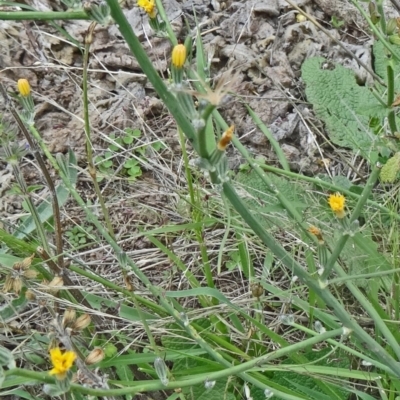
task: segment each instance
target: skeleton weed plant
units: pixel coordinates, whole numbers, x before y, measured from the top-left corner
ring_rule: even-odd
[[[319,196],[325,206],[324,219],[336,227],[337,236],[329,235],[323,228],[304,221],[291,197],[283,194],[285,182],[264,171],[273,169],[256,163],[234,135],[234,126],[228,126],[217,110],[225,91],[212,92],[206,85],[205,62],[200,34],[196,42],[195,73],[190,62],[192,39],[188,38],[184,44],[178,44],[160,0],[138,2],[152,20],[157,18],[157,30],[161,26],[173,45],[171,68],[172,83],[169,88],[159,76],[117,2],[109,0],[92,10],[87,8],[59,13],[29,11],[12,13],[14,19],[92,19],[103,22],[98,13],[113,19],[145,74],[197,154],[197,165],[209,179],[215,193],[221,195],[225,202],[227,212],[241,218],[263,245],[264,252],[273,256],[285,275],[291,276],[291,288],[281,289],[255,273],[246,257],[244,245],[239,250],[243,264],[248,264],[248,276],[253,280],[251,310],[228,299],[210,284],[203,287],[194,274],[161,243],[156,244],[174,260],[192,289],[184,291],[161,291],[116,242],[111,227],[105,228],[71,183],[66,165],[58,163],[47,150],[33,124],[34,118],[24,118],[21,129],[27,126],[74,199],[84,212],[88,220],[106,241],[125,276],[126,289],[72,263],[68,270],[62,268],[62,247],[57,245],[58,273],[66,284],[70,271],[98,283],[123,299],[118,306],[119,318],[125,316],[144,328],[147,336],[146,351],[139,355],[129,351],[131,336],[121,332],[101,331],[103,321],[93,309],[104,300],[83,288],[75,289],[61,287],[61,298],[74,303],[81,301],[92,314],[93,326],[83,322],[87,314],[83,314],[81,330],[76,328],[77,321],[65,311],[61,319],[59,296],[51,294],[51,304],[53,344],[45,340],[46,335],[39,335],[34,344],[50,347],[51,374],[43,374],[40,366],[21,362],[19,369],[14,360],[23,360],[19,349],[0,349],[1,384],[4,389],[16,387],[22,376],[34,384],[44,383],[45,394],[56,395],[71,392],[78,396],[132,396],[139,393],[156,392],[170,399],[197,399],[207,396],[213,399],[265,398],[296,399],[346,399],[351,393],[362,398],[373,398],[359,390],[349,379],[354,379],[375,387],[384,398],[392,398],[400,389],[400,339],[397,326],[379,299],[388,294],[392,286],[384,278],[393,275],[393,267],[357,275],[358,279],[380,278],[379,285],[374,281],[367,292],[360,288],[344,267],[346,263],[344,252],[350,240],[368,255],[379,258],[379,252],[369,245],[360,228],[358,219],[367,206],[377,206],[369,199],[380,173],[380,164],[373,165],[366,184],[358,195],[346,190],[334,190],[335,194]],[[243,154],[261,181],[268,189],[268,195],[284,209],[301,236],[302,257],[294,257],[292,251],[277,240],[239,194],[229,171],[226,151],[231,142]],[[290,341],[266,324],[263,314],[264,300],[273,302],[278,297],[284,304],[279,320],[281,329],[298,332],[297,340]],[[175,299],[195,297],[204,310],[217,306],[227,309],[205,318],[198,317]],[[103,346],[93,350],[92,360],[100,361],[96,370],[91,372],[82,354],[96,331]],[[351,302],[369,318],[372,328],[365,327],[349,310],[348,300],[336,285],[339,281],[345,287]],[[366,373],[360,368],[349,369],[349,363],[337,361],[333,366],[328,363],[330,356],[355,359],[375,369]],[[274,143],[283,168],[273,171],[294,179],[305,179],[290,171],[278,143]],[[154,337],[155,323],[164,318],[170,319],[166,331],[157,342]],[[145,298],[136,294],[128,274],[133,274],[150,295]],[[3,234],[11,249],[18,245],[28,247],[24,241]],[[301,312],[310,324],[296,324],[296,312]],[[130,366],[138,366],[147,373],[146,380],[134,380],[141,371]],[[315,357],[309,349],[316,345],[326,348]],[[21,291],[20,296],[12,300],[15,304],[26,303],[25,293]],[[20,82],[21,97],[29,96],[25,83]],[[106,344],[114,340],[117,350],[108,352]],[[47,249],[47,257],[41,257],[51,266],[51,249]],[[89,119],[86,111],[86,135],[90,138]],[[82,340],[74,342],[72,334],[78,331]],[[10,13],[0,13],[0,19],[10,18]],[[332,375],[341,380],[330,382],[327,378]],[[344,195],[352,196],[357,201],[349,202]],[[72,380],[72,373],[77,370],[77,381]],[[95,170],[90,170],[91,175],[96,182]],[[313,184],[324,184],[311,178]],[[111,308],[117,304],[108,299]],[[42,275],[49,272],[43,266]],[[42,249],[34,250],[43,256]],[[173,364],[164,363],[164,357]],[[336,185],[327,183],[332,190]],[[199,99],[196,105],[193,94]]]

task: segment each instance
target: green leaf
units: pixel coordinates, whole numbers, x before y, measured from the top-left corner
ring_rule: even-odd
[[[389,54],[387,50],[381,41],[375,40],[373,44],[374,65],[374,69],[377,74],[384,79],[387,84],[387,67],[388,63],[393,57]],[[394,75],[395,77],[399,76],[400,72],[400,63],[392,63]],[[392,49],[397,57],[400,58],[400,50],[398,46],[392,46]],[[399,79],[394,79],[395,88],[395,92],[398,92],[400,89],[400,84]]]
[[[135,128],[137,129],[126,128],[125,131],[125,133],[129,136],[133,138],[140,138],[142,134],[142,133],[139,129]]]
[[[134,139],[132,136],[126,136],[122,138],[124,144],[128,145],[132,143],[133,143]]]
[[[333,390],[329,393],[323,392],[319,384],[322,378],[318,377],[312,377],[311,374],[304,374],[288,371],[276,371],[274,373],[272,381],[288,389],[294,390],[298,394],[300,398],[328,400],[340,399],[344,400],[348,398],[349,394],[346,390],[338,388],[334,385],[329,385],[327,382],[325,386]],[[329,364],[330,358],[327,356],[332,352],[330,348],[326,348],[319,351],[308,351],[305,355],[311,363],[324,366]],[[336,351],[335,354],[335,367],[348,368],[350,364],[350,361],[344,352]],[[264,392],[257,388],[252,388],[251,392],[254,400],[258,400],[265,399]],[[271,400],[280,399],[277,396],[273,396]],[[289,360],[280,363],[283,365],[289,363]]]
[[[131,178],[141,177],[140,176],[142,175],[142,171],[140,167],[138,166],[136,166],[131,168],[127,171]]]
[[[134,376],[131,369],[129,365],[121,365],[117,364],[114,366],[116,374],[121,381],[131,382],[135,380]],[[125,395],[125,399],[130,400],[134,397],[131,395]]]
[[[20,294],[18,298],[11,301],[11,303],[7,303],[4,305],[0,307],[0,320],[1,322],[5,322],[9,319],[15,316],[27,306],[28,302],[28,301],[25,296],[25,295],[27,288],[23,287]]]
[[[329,64],[324,58],[316,57],[305,60],[302,66],[302,77],[306,85],[306,91],[307,99],[313,104],[316,115],[325,123],[330,139],[337,145],[349,148],[355,151],[360,151],[365,158],[369,158],[370,153],[378,141],[374,133],[369,130],[369,119],[376,116],[382,120],[386,114],[387,110],[373,95],[367,87],[359,86],[352,71],[337,64],[325,69]]]
[[[133,158],[128,160],[124,163],[124,168],[128,169],[136,166],[139,164],[139,161]]]

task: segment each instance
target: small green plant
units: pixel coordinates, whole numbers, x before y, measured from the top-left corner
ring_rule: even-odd
[[[130,181],[135,180],[142,175],[142,170],[140,160],[145,158],[147,151],[150,145],[155,151],[159,151],[166,146],[160,141],[149,144],[138,145],[138,140],[142,137],[142,132],[138,129],[126,128],[122,136],[116,137],[115,133],[111,134],[110,137],[111,143],[103,155],[99,155],[95,157],[95,162],[99,171],[103,175],[98,177],[99,181],[105,178],[103,177],[113,175],[116,171],[120,171],[121,176],[127,176]],[[122,161],[118,155],[123,153],[124,157],[130,152],[131,157]],[[122,162],[122,169],[120,167]]]
[[[339,29],[344,25],[344,21],[343,20],[339,20],[336,16],[332,16],[331,21],[331,23],[334,28]]]
[[[93,226],[83,226],[77,225],[65,232],[65,234],[67,237],[70,243],[73,248],[77,248],[82,246],[88,244],[89,240],[93,241],[96,239],[91,235],[92,229],[93,231]]]

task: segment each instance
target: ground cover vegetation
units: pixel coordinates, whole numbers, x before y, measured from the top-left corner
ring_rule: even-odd
[[[1,213],[0,283],[2,287],[0,313],[0,395],[5,398],[202,400],[267,399],[398,399],[400,395],[400,344],[399,189],[400,153],[397,109],[400,104],[400,20],[388,16],[386,5],[400,11],[397,1],[350,1],[352,13],[335,12],[332,2],[314,1],[326,13],[332,12],[329,31],[309,13],[308,1],[284,1],[299,32],[325,33],[355,62],[356,70],[336,60],[305,52],[297,70],[304,98],[298,103],[277,77],[275,84],[293,108],[281,125],[288,129],[296,114],[308,133],[302,142],[311,142],[320,156],[321,168],[304,171],[290,155],[291,146],[278,140],[279,126],[270,129],[252,100],[241,95],[241,62],[217,74],[222,59],[215,61],[198,16],[204,5],[191,1],[191,13],[171,17],[170,3],[159,0],[81,2],[64,0],[53,8],[1,1],[0,21],[37,21],[41,34],[50,26],[54,43],[65,42],[79,54],[81,67],[63,79],[65,92],[79,94],[80,114],[74,115],[84,133],[82,152],[56,141],[50,147],[40,115],[55,106],[48,97],[44,106],[24,67],[18,70],[18,79],[0,84],[2,111],[0,127],[2,182],[7,186],[3,196],[16,202],[9,215]],[[98,84],[92,79],[94,50],[97,38],[110,28],[122,43],[128,64],[140,69],[142,86],[126,81],[120,86],[133,104],[101,98],[96,104],[92,92]],[[242,143],[241,127],[226,107],[227,97],[230,105],[239,104],[246,117],[269,145],[268,159]],[[373,63],[354,53],[334,36],[358,20],[372,44]],[[99,115],[111,119],[128,106],[149,123],[100,127],[92,121]],[[280,2],[246,2],[238,8],[275,16]],[[135,10],[153,34],[139,39],[127,9]],[[62,27],[61,21],[81,21],[84,25],[82,42]],[[68,112],[61,100],[51,128],[56,132]],[[261,66],[252,62],[247,73],[266,85]],[[99,62],[105,77],[125,74]],[[151,57],[156,46],[162,47],[167,63]],[[328,154],[339,159],[333,175]],[[213,8],[234,7],[233,3],[213,3]],[[176,36],[176,19],[186,22]],[[157,126],[144,111],[147,102]],[[77,83],[73,91],[66,82],[72,77]],[[168,129],[173,131],[173,140],[162,133]],[[146,91],[157,95],[157,100],[147,97]],[[40,65],[48,73],[52,65]],[[275,39],[264,42],[267,48]]]

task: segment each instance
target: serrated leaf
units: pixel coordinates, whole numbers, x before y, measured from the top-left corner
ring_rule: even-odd
[[[375,40],[372,48],[374,57],[374,68],[375,72],[387,82],[387,67],[388,63],[392,58],[388,53],[388,51],[380,40]],[[392,63],[394,75],[396,78],[400,73],[400,64],[396,63]],[[392,50],[395,52],[396,56],[400,59],[400,50],[397,46],[392,46]],[[394,81],[395,88],[395,92],[398,92],[400,89],[400,82],[397,78]]]
[[[393,157],[389,158],[387,162],[383,166],[380,173],[380,178],[383,183],[393,183],[396,179],[400,170],[400,151],[393,156]]]
[[[235,396],[227,391],[227,385],[228,379],[223,379],[225,380],[217,381],[212,389],[206,389],[204,383],[202,384],[196,385],[191,388],[189,393],[186,397],[192,400],[235,400]]]
[[[306,85],[306,91],[307,99],[313,104],[316,115],[324,122],[332,142],[340,146],[349,148],[355,151],[360,151],[365,158],[369,158],[369,154],[377,142],[377,137],[369,130],[369,121],[371,117],[383,118],[386,114],[386,109],[373,95],[367,87],[359,86],[352,71],[339,65],[324,70],[323,66],[327,63],[323,57],[315,57],[305,61],[302,66],[302,77]]]
[[[284,372],[278,371],[280,372],[274,372],[273,378],[273,382],[289,389],[295,390],[299,395],[299,399],[303,398],[312,399],[326,399],[327,393],[323,393],[318,383],[320,380],[319,376],[314,378],[310,375],[305,375],[290,371]],[[305,355],[310,362],[314,362],[318,361],[318,365],[327,365],[329,358],[324,358],[324,356],[329,354],[332,350],[330,348],[326,348],[320,351],[308,351]],[[339,398],[344,400],[348,398],[349,394],[346,390],[339,389],[335,386],[329,385],[332,390],[330,399],[335,399]],[[350,363],[349,359],[343,353],[343,357],[340,357],[339,353],[335,353],[336,365],[337,367],[348,368]],[[264,392],[257,388],[252,388],[251,393],[254,400],[258,400],[265,399]],[[311,392],[319,394],[315,397],[308,396]],[[272,396],[271,400],[280,399],[276,396]],[[285,361],[281,364],[286,364],[289,362]],[[334,395],[337,397],[332,397]]]

